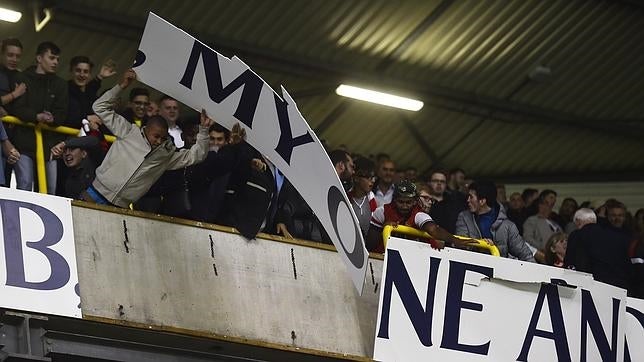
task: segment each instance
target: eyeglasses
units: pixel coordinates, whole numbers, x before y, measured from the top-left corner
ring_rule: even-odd
[[[139,101],[134,101],[133,104],[135,104],[137,106],[147,106],[145,107],[149,106],[150,103],[149,102]]]

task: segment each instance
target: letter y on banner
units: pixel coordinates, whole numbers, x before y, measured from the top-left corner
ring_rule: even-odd
[[[332,240],[348,270],[356,289],[361,293],[365,278],[368,255],[357,219],[331,162],[320,142],[298,110],[294,101],[282,86],[280,96],[242,61],[235,57],[228,59],[183,31],[150,12],[134,65],[140,81],[171,96],[199,112],[203,107],[218,123],[229,129],[238,122],[244,125],[247,133],[247,142],[264,155],[284,174],[310,206]]]

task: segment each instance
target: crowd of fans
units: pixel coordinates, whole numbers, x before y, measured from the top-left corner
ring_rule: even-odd
[[[48,193],[87,201],[201,221],[233,226],[246,238],[254,238],[259,231],[326,243],[331,242],[309,206],[274,165],[246,143],[244,130],[237,126],[231,132],[210,120],[205,112],[195,117],[182,117],[180,103],[165,95],[155,102],[146,88],[131,88],[125,105],[120,100],[120,93],[131,85],[137,76],[131,69],[124,73],[114,86],[99,97],[103,80],[115,76],[115,64],[108,61],[94,74],[94,63],[87,56],[73,56],[69,65],[70,79],[66,81],[56,75],[61,50],[52,41],[38,44],[34,66],[18,71],[23,46],[18,39],[2,40],[0,72],[1,116],[12,115],[24,121],[81,129],[79,137],[68,138],[54,132],[44,132],[44,140]],[[580,205],[572,198],[564,199],[558,212],[553,211],[558,194],[553,190],[528,189],[506,197],[504,186],[485,180],[467,180],[463,169],[437,170],[420,176],[414,168],[399,168],[388,155],[364,156],[353,154],[341,147],[328,153],[352,204],[370,252],[384,252],[382,229],[386,224],[400,224],[427,231],[434,238],[425,241],[438,248],[446,246],[470,249],[476,244],[471,238],[485,240],[499,249],[501,256],[592,273],[597,280],[628,289],[632,296],[644,297],[644,209],[639,209],[633,217],[622,202],[612,199],[593,209],[586,201]],[[0,164],[0,184],[7,186],[13,170],[19,190],[34,190],[35,143],[32,129],[0,123],[3,160]],[[113,145],[105,141],[105,134],[118,136]]]

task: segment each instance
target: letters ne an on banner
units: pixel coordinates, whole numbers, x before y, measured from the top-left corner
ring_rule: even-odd
[[[203,108],[219,123],[230,129],[238,121],[246,128],[248,142],[277,166],[307,202],[323,225],[348,269],[352,280],[360,294],[363,287],[368,256],[356,217],[334,169],[320,142],[298,110],[294,101],[282,86],[280,96],[244,63],[236,57],[226,58],[191,36],[154,14],[150,12],[134,66],[140,81],[171,96],[197,111]]]

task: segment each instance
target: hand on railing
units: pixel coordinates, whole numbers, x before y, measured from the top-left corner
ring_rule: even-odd
[[[53,114],[47,111],[43,111],[45,112],[38,113],[36,117],[36,119],[38,122],[49,123],[53,123],[54,121],[54,119]]]
[[[89,122],[89,126],[91,130],[98,130],[100,126],[101,124],[102,126],[102,122],[100,118],[101,117],[99,117],[95,115],[89,115],[88,114],[87,119]]]

